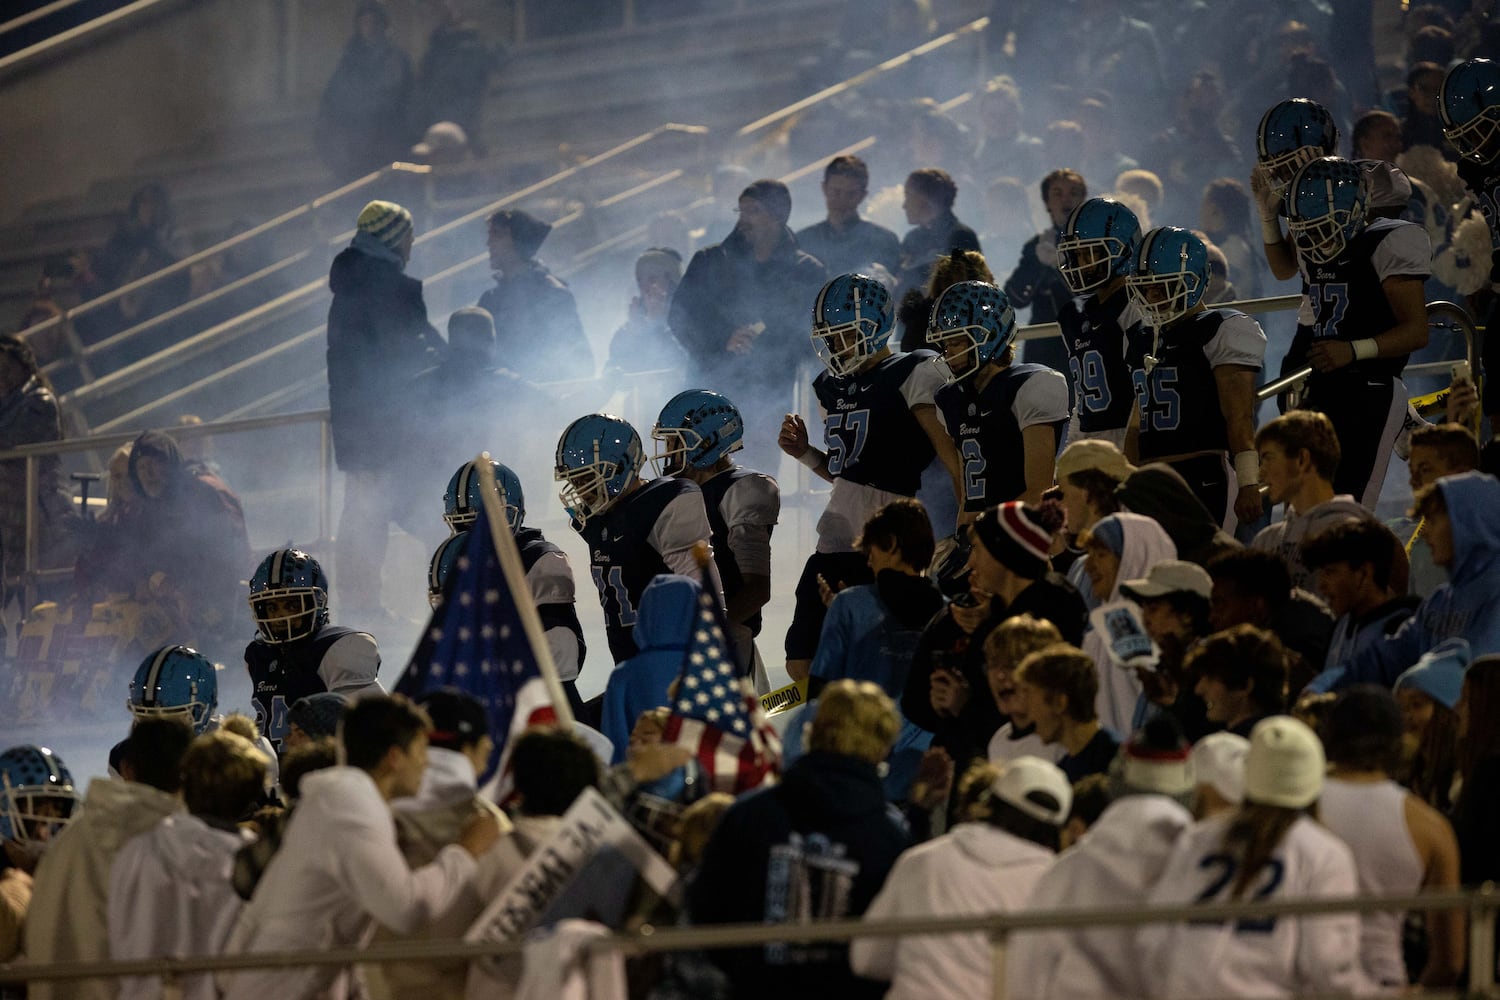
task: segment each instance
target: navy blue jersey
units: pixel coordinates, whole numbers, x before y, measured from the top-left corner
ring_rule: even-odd
[[[1253,319],[1235,310],[1210,309],[1179,321],[1159,337],[1155,348],[1156,360],[1148,373],[1145,360],[1153,345],[1149,331],[1132,340],[1128,351],[1140,419],[1139,450],[1142,461],[1206,451],[1228,451],[1229,443],[1213,368],[1224,364],[1259,368],[1264,356],[1265,336]]]
[[[559,627],[567,628],[576,635],[578,647],[578,665],[583,665],[586,649],[586,644],[574,602],[550,602],[537,599],[537,608],[544,630]],[[522,527],[515,532],[514,536],[521,558],[523,567],[530,582],[534,567],[543,556],[552,553],[563,554],[558,546],[546,539],[540,530],[532,527]],[[536,585],[533,583],[533,596],[536,597]],[[571,592],[571,579],[568,583]]]
[[[1089,434],[1118,430],[1128,425],[1135,395],[1129,365],[1126,360],[1126,340],[1138,318],[1127,294],[1122,289],[1102,303],[1095,294],[1084,298],[1081,309],[1075,302],[1062,310],[1058,317],[1067,354],[1079,431]]]
[[[911,382],[920,401],[927,401],[943,379],[932,362],[937,355],[929,349],[891,355],[869,370],[841,378],[825,371],[814,379],[813,388],[825,415],[825,437],[828,472],[834,477],[906,496],[916,496],[922,472],[936,456],[932,443],[912,413]]]
[[[1488,226],[1492,242],[1492,266],[1490,274],[1490,283],[1500,283],[1500,163],[1483,164],[1462,158],[1457,165],[1457,172],[1474,198]]]
[[[1332,338],[1349,341],[1371,338],[1393,327],[1397,321],[1381,282],[1389,277],[1411,277],[1424,281],[1430,270],[1431,244],[1422,227],[1401,220],[1381,219],[1371,222],[1361,234],[1350,241],[1338,259],[1323,265],[1304,260],[1302,265],[1315,318],[1312,331],[1313,341]],[[1333,373],[1336,377],[1399,376],[1406,365],[1408,355],[1381,357],[1359,361]],[[1319,374],[1313,374],[1312,383],[1322,380]]]
[[[323,668],[325,656],[333,645],[345,637],[358,634],[358,629],[326,624],[309,637],[289,643],[276,645],[257,638],[246,647],[244,657],[252,685],[257,727],[279,753],[289,730],[288,711],[295,702],[306,696],[330,690]]]
[[[619,663],[639,652],[633,634],[640,598],[645,588],[656,575],[673,572],[651,540],[658,534],[658,523],[669,504],[680,496],[691,495],[701,504],[701,493],[697,485],[682,479],[658,478],[647,483],[602,514],[588,520],[580,532],[589,546],[591,572],[604,613],[608,644],[615,663]]]
[[[938,390],[936,401],[945,426],[958,451],[964,471],[964,510],[976,511],[1019,498],[1026,492],[1023,428],[1040,423],[1052,427],[1059,435],[1068,418],[1066,383],[1060,374],[1043,364],[1014,364],[994,376],[980,393],[974,390],[972,378],[946,384]]]

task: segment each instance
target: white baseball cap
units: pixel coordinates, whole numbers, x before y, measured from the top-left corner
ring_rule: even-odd
[[[1191,755],[1198,784],[1211,786],[1225,801],[1236,805],[1242,802],[1245,794],[1245,766],[1250,744],[1244,737],[1228,732],[1217,732],[1204,737],[1192,748]]]
[[[1258,723],[1251,732],[1245,768],[1244,799],[1251,802],[1296,809],[1305,808],[1317,801],[1322,790],[1326,768],[1325,753],[1320,740],[1311,728],[1295,718],[1283,715],[1269,717]]]
[[[990,785],[990,793],[1032,818],[1058,826],[1066,822],[1071,809],[1072,799],[1072,788],[1065,774],[1054,764],[1033,756],[1021,756],[1005,764],[999,775]]]
[[[1197,594],[1205,599],[1210,599],[1212,594],[1212,578],[1204,568],[1192,562],[1173,559],[1159,561],[1151,567],[1146,577],[1123,581],[1120,588],[1124,595],[1136,601],[1161,597],[1174,593],[1188,592]]]

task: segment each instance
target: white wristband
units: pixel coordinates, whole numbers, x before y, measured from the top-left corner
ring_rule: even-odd
[[[1259,484],[1259,464],[1257,451],[1247,450],[1235,454],[1233,459],[1238,488],[1242,489],[1248,486],[1253,486]]]
[[[1377,341],[1372,338],[1368,338],[1353,341],[1351,345],[1353,350],[1355,361],[1377,358],[1379,354],[1379,347]]]
[[[1269,245],[1276,245],[1285,242],[1285,237],[1278,218],[1262,218],[1263,242]]]
[[[823,457],[816,448],[809,447],[803,454],[798,457],[797,461],[809,469],[815,472],[819,469],[823,461]]]

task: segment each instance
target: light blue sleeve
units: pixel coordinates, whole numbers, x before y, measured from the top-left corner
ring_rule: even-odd
[[[633,722],[628,716],[626,704],[626,678],[618,666],[611,674],[604,693],[601,708],[600,730],[613,744],[614,752],[611,764],[618,764],[624,761]]]
[[[827,610],[816,651],[810,669],[810,676],[826,681],[840,680],[849,676],[847,660],[850,642],[851,620],[857,595],[851,592],[837,594]]]

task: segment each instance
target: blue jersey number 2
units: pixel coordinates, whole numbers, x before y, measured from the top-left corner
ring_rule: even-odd
[[[837,476],[846,468],[857,463],[868,436],[870,413],[868,409],[828,414],[825,421],[825,440],[828,446],[827,468],[830,475]],[[844,435],[837,433],[840,429],[847,431],[852,440],[846,440]]]
[[[1209,885],[1196,897],[1195,902],[1204,903],[1214,901],[1237,876],[1239,862],[1235,857],[1224,853],[1215,853],[1202,858],[1198,866],[1201,870],[1219,869],[1219,873]],[[1277,890],[1284,879],[1285,869],[1283,862],[1274,858],[1266,859],[1262,870],[1267,873],[1264,882],[1254,894],[1253,899],[1257,901],[1265,900]],[[1269,933],[1274,931],[1276,917],[1239,919],[1234,926],[1237,933]]]
[[[974,439],[965,439],[961,445],[961,455],[964,460],[965,500],[984,500],[988,480],[984,476],[987,464],[978,441]]]

